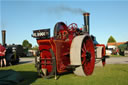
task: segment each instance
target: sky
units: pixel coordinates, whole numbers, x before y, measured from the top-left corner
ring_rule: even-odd
[[[36,40],[37,39],[32,38],[31,35],[33,32],[33,30],[44,29],[50,28],[51,34],[52,37],[55,24],[58,22],[62,21],[66,23],[68,25],[72,23],[77,23],[78,27],[82,27],[84,23],[82,12],[89,12],[90,14],[90,35],[94,35],[99,43],[104,44],[106,45],[109,37],[113,36],[117,42],[123,42],[128,41],[128,1],[126,0],[1,0],[0,3],[0,30],[6,30],[7,35],[6,36],[6,43],[9,44],[15,43],[16,44],[22,44],[23,40],[27,40],[34,45],[32,46],[37,45]],[[1,36],[1,32],[0,35],[0,42],[2,42]]]

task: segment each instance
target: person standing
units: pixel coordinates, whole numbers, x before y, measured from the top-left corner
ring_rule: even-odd
[[[1,42],[0,44],[0,64],[2,68],[3,64],[3,60],[4,62],[4,66],[6,66],[6,62],[5,55],[6,50],[4,46],[1,45]]]

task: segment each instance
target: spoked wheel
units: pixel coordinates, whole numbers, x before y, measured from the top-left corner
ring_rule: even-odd
[[[72,42],[71,46],[70,55],[71,65],[79,65],[79,67],[77,67],[74,71],[75,74],[81,76],[87,76],[92,74],[94,69],[95,61],[95,54],[93,42],[89,35],[87,34],[85,35],[83,35],[75,37]]]
[[[81,60],[83,69],[85,74],[87,75],[91,75],[93,71],[95,62],[95,57],[94,50],[94,46],[92,42],[91,44],[92,40],[88,37],[87,37],[85,38],[84,38],[81,48]]]
[[[37,62],[36,64],[39,77],[40,76],[44,78],[48,78],[53,77],[56,71],[56,63],[55,56],[51,48],[50,50],[43,49],[41,52],[40,62]]]

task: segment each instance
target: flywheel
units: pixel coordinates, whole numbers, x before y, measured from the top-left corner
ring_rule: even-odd
[[[71,45],[70,52],[70,57],[71,65],[75,65],[78,66],[79,64],[79,67],[76,67],[74,71],[75,74],[79,76],[87,76],[92,74],[94,69],[95,63],[95,51],[93,42],[91,38],[88,34],[86,34],[84,35],[76,36],[73,40]]]

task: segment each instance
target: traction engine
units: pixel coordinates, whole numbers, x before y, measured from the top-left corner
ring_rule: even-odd
[[[68,26],[63,22],[59,22],[55,25],[54,29],[54,33],[53,37],[50,37],[50,29],[48,29],[34,30],[33,33],[32,37],[36,38],[37,42],[39,46],[40,56],[36,57],[35,60],[35,65],[37,69],[38,73],[38,75],[44,78],[49,78],[55,75],[58,75],[67,72],[75,72],[73,73],[79,76],[87,76],[92,74],[95,66],[95,63],[101,63],[100,65],[104,66],[106,57],[105,54],[105,46],[102,44],[98,44],[94,36],[90,35],[89,34],[89,13],[84,13],[84,28],[82,29],[78,28],[77,24],[75,23],[73,23]]]

